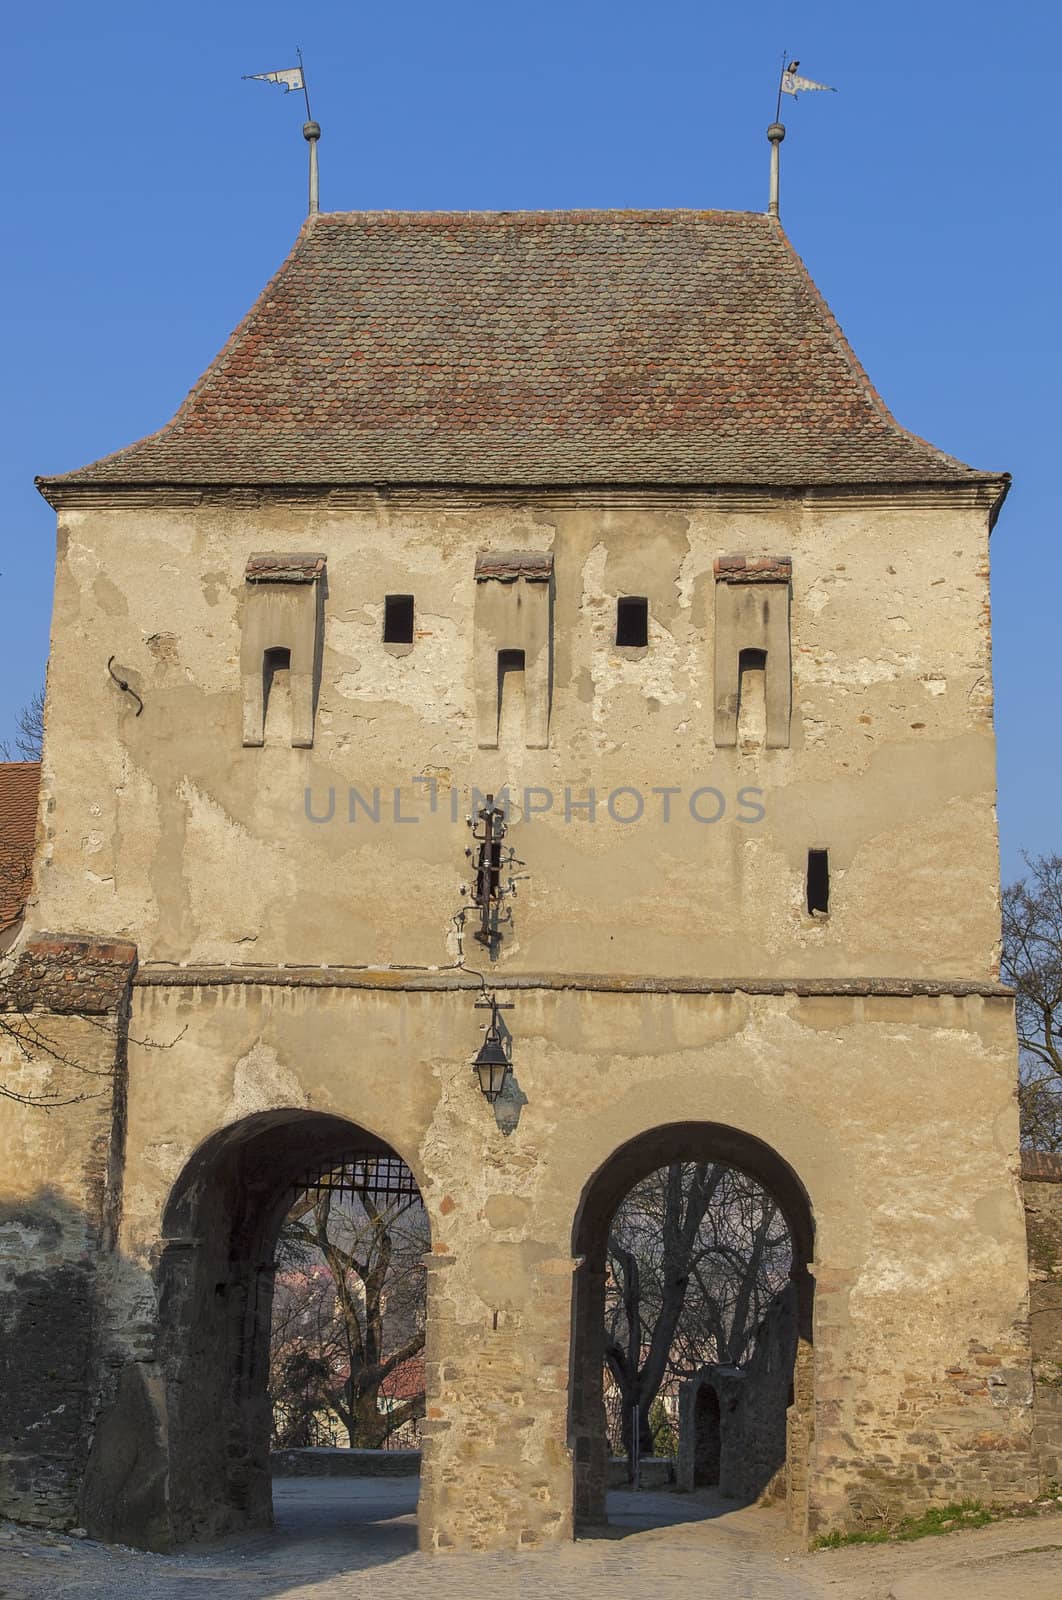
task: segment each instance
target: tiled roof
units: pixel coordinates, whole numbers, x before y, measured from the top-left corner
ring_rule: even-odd
[[[423,1357],[418,1355],[407,1359],[396,1367],[381,1381],[379,1393],[384,1397],[397,1400],[404,1400],[418,1397],[424,1393],[425,1387],[424,1362]]]
[[[754,212],[325,213],[306,222],[287,260],[170,423],[144,440],[69,475],[40,481],[49,485],[451,484],[455,485],[708,484],[801,486],[991,480],[902,430],[877,396],[778,223]]]
[[[0,933],[11,926],[21,918],[30,888],[40,776],[40,762],[0,762]]]
[[[1062,1153],[1042,1151],[1024,1150],[1021,1153],[1021,1178],[1027,1182],[1045,1182],[1062,1183]]]

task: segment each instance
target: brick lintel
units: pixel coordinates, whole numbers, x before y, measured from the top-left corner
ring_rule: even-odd
[[[792,561],[790,556],[751,557],[744,555],[726,555],[716,558],[714,565],[714,574],[717,582],[730,583],[790,583],[792,574]]]

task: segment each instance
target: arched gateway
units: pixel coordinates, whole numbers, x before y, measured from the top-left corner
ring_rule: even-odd
[[[729,1156],[775,1192],[797,1242],[802,1354],[789,1420],[790,1516],[813,1532],[854,1523],[862,1506],[901,1512],[934,1500],[1019,1498],[1033,1490],[1024,1229],[1018,1186],[1013,1004],[994,967],[999,930],[987,547],[1007,485],[907,434],[882,406],[775,219],[746,212],[320,213],[171,423],[135,445],[40,487],[58,513],[59,547],[33,887],[1,978],[0,1098],[0,1513],[162,1545],[266,1516],[261,1332],[278,1208],[300,1162],[332,1157],[365,1129],[412,1165],[431,1221],[420,1540],[430,1550],[526,1547],[564,1539],[601,1505],[598,1334],[602,1227],[622,1182],[681,1151]]]
[[[577,1524],[606,1520],[607,1456],[601,1376],[604,1368],[606,1250],[610,1223],[623,1196],[650,1172],[676,1162],[712,1162],[734,1167],[754,1177],[770,1193],[785,1217],[792,1243],[792,1280],[797,1306],[798,1337],[792,1377],[792,1399],[787,1416],[786,1506],[790,1527],[806,1532],[808,1468],[813,1435],[814,1379],[812,1364],[814,1226],[809,1199],[799,1179],[784,1160],[760,1140],[737,1129],[708,1122],[685,1122],[653,1128],[626,1143],[595,1173],[582,1198],[574,1227],[573,1248],[578,1261],[573,1314],[571,1426],[575,1482],[574,1501]]]
[[[96,1433],[87,1466],[83,1512],[99,1536],[166,1549],[185,1542],[268,1526],[271,1522],[269,1359],[275,1245],[283,1218],[307,1183],[338,1169],[394,1163],[396,1154],[388,1144],[340,1117],[284,1108],[248,1116],[208,1137],[184,1165],[166,1203],[154,1268],[161,1320],[153,1361],[130,1370]]]

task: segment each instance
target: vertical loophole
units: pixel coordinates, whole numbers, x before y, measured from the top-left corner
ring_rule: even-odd
[[[630,647],[645,647],[648,643],[648,600],[644,597],[622,597],[617,600],[616,631],[615,642],[617,646]]]
[[[412,644],[414,636],[414,597],[410,595],[387,595],[385,598],[383,638],[385,643],[402,644]]]
[[[499,713],[498,734],[500,744],[522,742],[525,737],[525,654],[523,650],[510,649],[498,651],[498,709]]]
[[[760,649],[742,649],[739,655],[737,741],[739,746],[746,749],[764,745],[766,741],[766,673],[767,651]]]
[[[290,662],[291,653],[289,648],[276,647],[265,650],[263,658],[263,722],[265,743],[291,743]]]
[[[828,851],[824,849],[810,849],[808,853],[807,870],[807,907],[809,914],[828,914],[830,889]]]

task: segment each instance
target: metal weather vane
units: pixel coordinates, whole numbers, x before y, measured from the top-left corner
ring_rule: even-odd
[[[800,92],[816,91],[837,92],[833,87],[798,75],[800,60],[793,60],[784,66],[781,74],[778,95],[778,105],[776,115],[780,116],[782,94],[790,94],[795,100]],[[782,55],[784,61],[786,52]]]
[[[263,81],[281,86],[286,93],[302,92],[305,102],[307,120],[304,124],[303,134],[309,145],[309,215],[315,215],[319,210],[319,184],[317,146],[321,131],[319,124],[312,119],[306,76],[301,50],[297,48],[298,67],[263,73],[243,75],[244,81]]]
[[[781,119],[782,94],[788,94],[796,101],[800,92],[822,91],[837,92],[833,87],[799,75],[800,60],[787,60],[788,51],[782,53],[777,98],[775,119],[766,132],[771,148],[770,189],[768,215],[778,218],[780,206],[780,146],[785,137],[786,131]]]

